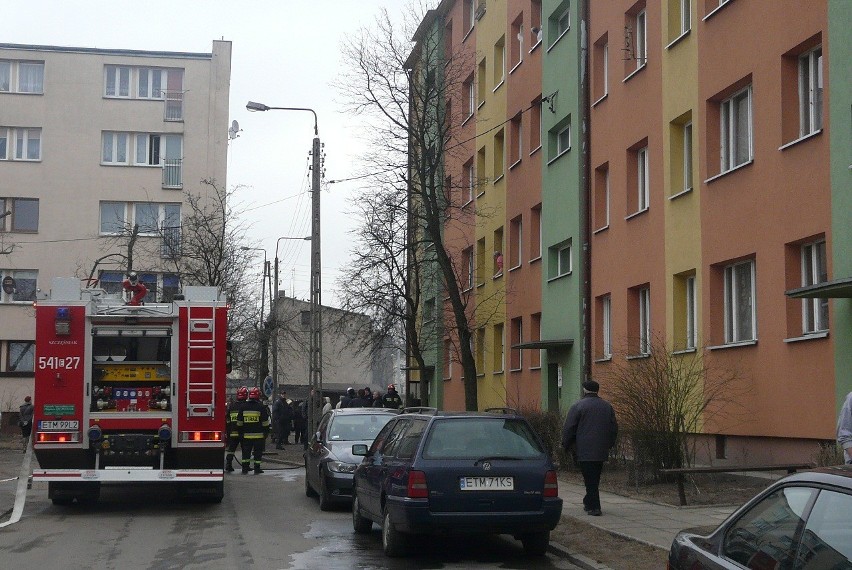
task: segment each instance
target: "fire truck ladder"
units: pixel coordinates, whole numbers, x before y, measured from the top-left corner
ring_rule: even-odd
[[[190,302],[187,306],[187,349],[186,353],[187,387],[186,399],[187,405],[187,417],[213,416],[214,411],[215,381],[215,345],[216,341],[215,320],[216,308],[208,305],[193,307]]]

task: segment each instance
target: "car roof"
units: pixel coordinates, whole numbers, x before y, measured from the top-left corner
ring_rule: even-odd
[[[791,483],[808,483],[827,484],[846,488],[852,490],[852,465],[837,465],[839,466],[819,467],[812,470],[803,471],[789,475],[778,482]]]
[[[329,411],[335,415],[360,415],[367,414],[371,415],[373,414],[396,415],[400,412],[394,409],[385,408],[354,407],[356,408],[334,408]]]
[[[439,410],[432,408],[406,408],[400,411],[400,416],[410,416],[446,418],[492,418],[515,419],[524,418],[512,408],[496,408],[483,411],[453,411]]]

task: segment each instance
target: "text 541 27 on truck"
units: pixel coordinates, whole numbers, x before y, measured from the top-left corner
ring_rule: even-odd
[[[55,504],[97,500],[102,484],[177,484],[182,493],[199,495],[217,502],[223,498],[223,463],[227,353],[227,306],[215,287],[186,287],[174,302],[141,304],[137,293],[129,302],[98,289],[82,288],[78,279],[54,278],[49,297],[36,302],[36,355],[33,448],[40,468],[33,471],[33,481],[48,481],[49,496]]]

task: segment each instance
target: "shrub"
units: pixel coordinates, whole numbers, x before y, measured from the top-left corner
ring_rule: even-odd
[[[562,448],[561,443],[564,418],[558,411],[543,411],[537,408],[522,408],[518,412],[525,417],[544,444],[546,451],[554,462],[562,468],[568,468],[573,464],[569,455]]]

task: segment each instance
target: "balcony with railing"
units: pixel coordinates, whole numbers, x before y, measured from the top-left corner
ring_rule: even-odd
[[[182,159],[163,159],[162,162],[163,176],[162,183],[162,187],[166,189],[182,189]]]
[[[183,121],[183,106],[184,92],[180,91],[163,91],[162,94],[164,101],[164,121],[178,122]]]

